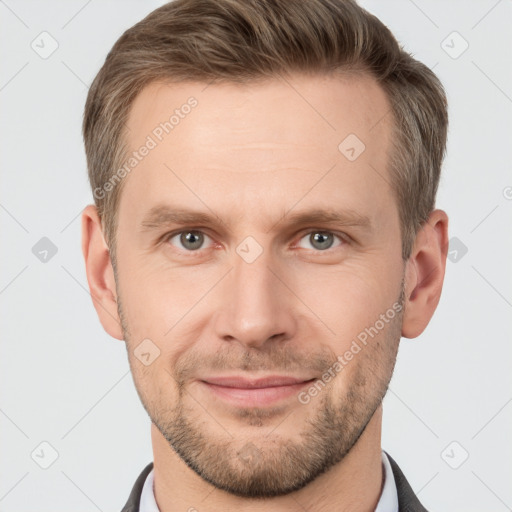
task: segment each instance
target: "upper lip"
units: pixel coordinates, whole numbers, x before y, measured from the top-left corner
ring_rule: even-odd
[[[272,375],[256,379],[239,376],[225,376],[211,377],[200,379],[205,382],[221,386],[239,388],[255,388],[253,389],[269,387],[290,385],[312,380],[312,377],[298,377],[279,375]]]

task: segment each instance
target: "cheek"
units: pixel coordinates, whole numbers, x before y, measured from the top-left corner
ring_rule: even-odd
[[[366,327],[375,323],[381,314],[391,307],[395,298],[388,283],[377,276],[368,272],[364,273],[342,269],[324,276],[316,275],[308,284],[315,283],[315,287],[305,286],[301,289],[304,301],[325,323],[334,333],[342,347]]]
[[[170,336],[172,330],[195,304],[207,290],[208,281],[203,274],[201,279],[193,278],[188,272],[175,269],[153,267],[149,268],[147,262],[139,265],[126,265],[119,270],[123,309],[132,333],[142,338],[147,337],[151,339],[164,340]]]
[[[130,365],[136,389],[143,403],[149,405],[163,402],[168,403],[178,396],[178,385],[175,379],[172,375],[172,367],[167,363],[172,356],[162,351],[156,359],[149,364],[144,354],[152,350],[146,346],[142,355],[136,346],[130,355]]]
[[[397,351],[400,337],[397,331],[397,325],[401,322],[397,318],[394,324],[392,319],[380,329],[372,330],[374,324],[362,330],[356,336],[347,336],[346,340],[342,340],[335,351],[338,357],[336,363],[332,365],[333,370],[339,377],[334,379],[334,391],[339,397],[353,392],[356,388],[365,393],[372,393],[376,390],[382,390],[384,385],[390,380],[396,359]]]

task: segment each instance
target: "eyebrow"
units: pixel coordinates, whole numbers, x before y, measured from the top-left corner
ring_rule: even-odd
[[[319,208],[291,213],[285,213],[281,215],[280,219],[271,226],[268,231],[270,231],[280,224],[286,227],[295,226],[300,226],[310,224],[323,224],[327,223],[342,226],[358,227],[369,231],[373,231],[373,225],[370,218],[351,209],[338,210]],[[211,226],[229,224],[213,214],[184,208],[172,208],[166,205],[161,205],[151,208],[141,223],[142,230],[154,230],[171,224],[186,225],[197,225],[201,224]]]

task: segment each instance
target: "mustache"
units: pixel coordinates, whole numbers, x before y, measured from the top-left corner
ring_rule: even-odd
[[[231,351],[216,352],[211,354],[206,354],[202,352],[188,352],[178,359],[173,370],[173,375],[177,382],[182,382],[191,378],[220,373],[249,373],[264,370],[268,372],[279,374],[308,372],[320,375],[330,367],[337,359],[336,353],[326,346],[316,347],[314,352],[299,352],[291,347],[281,347],[275,346],[264,352],[255,349],[236,354]]]

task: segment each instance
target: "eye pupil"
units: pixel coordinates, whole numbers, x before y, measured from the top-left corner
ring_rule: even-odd
[[[331,247],[333,243],[333,238],[331,234],[327,233],[320,232],[316,232],[310,236],[310,238],[312,245],[319,249],[327,249]]]
[[[203,240],[203,236],[200,232],[194,231],[189,231],[187,232],[183,232],[180,237],[180,241],[184,247],[191,250],[195,250],[200,248],[202,244]]]

